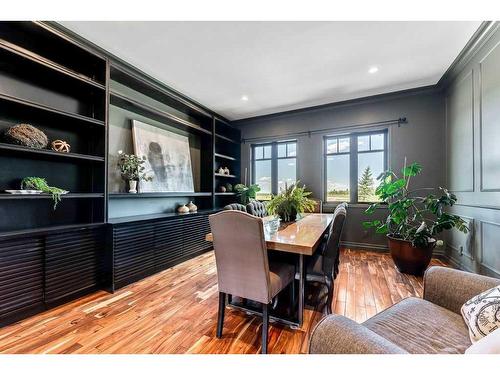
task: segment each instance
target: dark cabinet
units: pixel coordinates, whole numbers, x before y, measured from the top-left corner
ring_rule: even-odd
[[[113,276],[112,289],[114,290],[175,265],[193,257],[211,248],[211,243],[205,241],[205,235],[210,231],[208,217],[211,212],[183,216],[175,215],[143,221],[112,224],[113,254]]]
[[[103,263],[105,247],[105,234],[103,229],[84,229],[48,235],[46,239],[45,252],[45,302],[51,304],[60,300],[81,294],[94,289],[100,287],[103,277]]]
[[[4,324],[16,318],[23,316],[26,311],[36,309],[43,310],[43,239],[36,237],[34,238],[15,238],[0,240],[0,322]]]

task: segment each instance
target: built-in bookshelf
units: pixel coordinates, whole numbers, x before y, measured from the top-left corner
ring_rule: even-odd
[[[106,288],[110,290],[190,258],[211,247],[203,238],[208,228],[208,215],[237,200],[234,191],[220,192],[220,185],[241,183],[240,162],[240,132],[225,119],[105,51],[51,22],[24,22],[0,22],[0,135],[11,126],[22,123],[31,124],[46,134],[49,140],[48,148],[38,149],[8,143],[0,137],[0,274],[5,276],[0,281],[0,290],[9,290],[8,296],[0,292],[0,326],[85,294],[92,290]],[[119,187],[111,184],[110,179],[116,171],[115,149],[123,148],[128,152],[124,139],[131,143],[131,136],[120,128],[121,133],[114,133],[113,115],[118,113],[121,121],[136,119],[188,136],[190,144],[195,185],[194,192],[126,193],[122,181]],[[19,190],[22,178],[35,176],[45,178],[48,184],[68,191],[55,208],[52,196],[48,194],[8,194],[4,190]],[[199,208],[198,213],[185,215],[176,213],[177,205],[193,201]],[[69,154],[50,149],[50,141],[60,139],[72,145]],[[120,255],[126,258],[127,270],[120,270]],[[145,207],[155,207],[160,213],[141,212]],[[218,174],[219,167],[228,167],[230,174]],[[118,215],[109,217],[110,206],[117,208]],[[155,258],[150,268],[144,260],[150,255]],[[115,278],[122,271],[131,274],[119,280]],[[134,235],[143,239],[135,242]]]

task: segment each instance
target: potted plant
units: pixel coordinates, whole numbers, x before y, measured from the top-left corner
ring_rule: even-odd
[[[24,177],[21,182],[21,189],[29,189],[42,191],[44,193],[51,194],[54,203],[53,207],[54,211],[61,200],[61,195],[68,193],[68,191],[61,189],[57,187],[49,186],[45,178],[37,177]]]
[[[240,200],[243,205],[245,205],[249,203],[252,199],[256,199],[256,193],[260,191],[261,190],[258,184],[253,184],[247,187],[246,185],[242,184],[236,184],[233,189],[240,196]],[[226,190],[226,191],[230,191],[227,188],[226,186]]]
[[[421,191],[438,190],[433,188],[410,189],[411,178],[421,173],[422,167],[417,163],[413,163],[407,166],[405,161],[405,165],[401,170],[402,176],[400,177],[390,170],[384,172],[377,178],[380,183],[375,192],[383,204],[387,204],[388,212],[386,219],[369,221],[363,223],[364,228],[375,228],[376,232],[387,235],[390,253],[397,267],[401,272],[421,276],[429,264],[436,242],[435,236],[444,231],[455,228],[467,234],[468,230],[465,221],[458,216],[447,213],[444,209],[453,205],[457,200],[456,196],[444,188],[439,188],[439,196],[432,194],[423,195]],[[374,203],[365,210],[366,214],[372,214],[381,203]]]
[[[129,193],[137,193],[137,184],[140,180],[149,181],[153,180],[151,176],[147,176],[144,172],[145,169],[144,164],[146,160],[145,156],[140,157],[136,155],[123,153],[121,150],[117,152],[119,156],[118,165],[122,179],[129,183]]]
[[[305,185],[301,187],[298,186],[299,181],[289,186],[285,184],[285,188],[277,195],[272,197],[267,206],[268,212],[273,215],[278,215],[282,221],[287,222],[295,221],[297,217],[297,214],[313,211],[316,203],[313,199],[307,198],[313,193],[306,191]]]

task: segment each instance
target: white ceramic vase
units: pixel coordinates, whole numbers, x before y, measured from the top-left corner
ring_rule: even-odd
[[[137,193],[137,181],[133,180],[129,180],[129,193]]]

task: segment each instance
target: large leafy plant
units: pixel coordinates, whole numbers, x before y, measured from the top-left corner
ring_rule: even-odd
[[[410,189],[410,182],[413,177],[419,175],[423,169],[419,163],[406,164],[406,159],[405,164],[401,171],[402,177],[390,170],[384,172],[377,178],[380,183],[375,192],[382,202],[387,204],[389,212],[385,221],[378,220],[368,221],[363,223],[364,228],[375,228],[377,233],[386,234],[394,238],[410,241],[414,246],[423,247],[434,241],[434,236],[443,231],[455,228],[467,234],[468,230],[465,221],[458,216],[447,213],[445,209],[454,205],[457,200],[456,196],[444,188],[439,188],[440,196],[431,193],[426,195],[420,194],[424,191],[436,190],[432,188]],[[374,203],[367,208],[366,213],[371,215],[381,203]]]
[[[252,199],[256,199],[256,194],[261,190],[258,184],[253,184],[247,187],[246,185],[242,184],[237,184],[233,187],[236,192],[240,197],[241,203],[245,205],[251,201]]]
[[[299,181],[289,186],[285,185],[285,188],[277,195],[272,197],[271,201],[268,203],[267,208],[268,212],[273,215],[278,215],[285,222],[294,220],[298,213],[310,212],[314,210],[316,203],[313,199],[308,198],[312,193],[306,190],[305,185],[301,187],[298,185]]]

